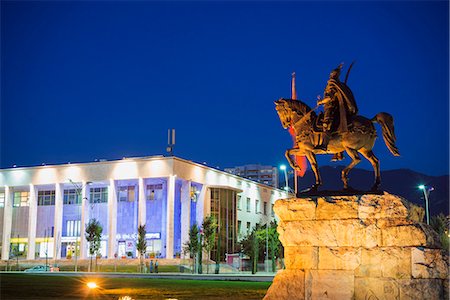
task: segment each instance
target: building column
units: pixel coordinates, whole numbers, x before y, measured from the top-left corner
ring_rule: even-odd
[[[63,185],[59,183],[56,183],[55,188],[55,202],[54,225],[54,229],[53,244],[54,254],[53,259],[61,259],[61,242],[62,232],[63,210]]]
[[[2,251],[1,256],[2,260],[9,260],[10,250],[11,227],[12,225],[12,211],[13,197],[12,190],[9,186],[5,186],[5,202],[4,206],[3,225],[2,247]]]
[[[80,230],[80,259],[86,259],[88,258],[87,253],[87,242],[85,238],[86,223],[90,222],[89,221],[89,210],[88,212],[89,205],[89,201],[88,197],[90,190],[86,182],[82,182],[81,201],[81,207]]]
[[[116,237],[117,233],[117,197],[116,182],[112,179],[110,179],[109,189],[108,194],[108,248],[108,258],[115,258],[115,254],[117,250],[117,241]]]
[[[139,176],[138,183],[138,226],[147,224],[146,223],[146,192],[145,188],[144,179],[140,177]]]
[[[174,257],[174,212],[175,190],[175,183],[176,175],[171,175],[168,180],[167,189],[167,207],[166,214],[167,212],[166,219],[166,258],[170,259]]]
[[[196,220],[197,224],[201,224],[204,218],[205,217],[211,213],[211,206],[210,193],[206,193],[209,191],[209,187],[207,185],[203,185],[200,193],[198,197],[197,196],[196,211]]]
[[[181,188],[181,224],[181,246],[185,245],[185,243],[189,241],[190,221],[191,215],[190,217],[191,203],[191,194],[190,196],[191,188],[191,181],[185,181],[183,180]]]
[[[29,208],[28,231],[28,247],[27,260],[31,260],[35,259],[36,232],[37,218],[37,191],[36,187],[32,184],[30,184],[29,196]]]

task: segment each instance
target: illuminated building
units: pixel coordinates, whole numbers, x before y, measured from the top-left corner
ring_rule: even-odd
[[[201,224],[205,216],[212,214],[217,216],[223,237],[222,252],[227,253],[239,252],[236,241],[257,223],[264,224],[273,219],[273,204],[275,200],[287,196],[284,191],[244,178],[194,162],[175,157],[152,156],[111,161],[4,169],[0,170],[0,220],[1,258],[4,260],[17,254],[23,258],[31,259],[48,257],[57,259],[68,256],[74,248],[75,240],[80,244],[79,259],[88,258],[88,247],[84,234],[86,224],[92,219],[98,220],[102,226],[101,256],[109,258],[128,256],[136,257],[137,228],[141,223],[146,225],[147,252],[163,258],[173,258],[182,252],[183,245],[188,239],[189,228],[193,223]]]
[[[231,168],[225,168],[225,171],[229,173],[250,179],[273,187],[278,188],[279,184],[278,183],[278,168],[271,166],[266,166],[258,164],[248,164],[250,165],[238,166]]]

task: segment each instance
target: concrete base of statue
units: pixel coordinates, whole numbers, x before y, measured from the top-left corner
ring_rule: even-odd
[[[410,203],[398,196],[385,193],[381,195],[337,196],[284,199],[276,201],[274,209],[280,220],[278,228],[280,239],[285,249],[285,269],[278,272],[264,299],[340,299],[372,300],[379,299],[448,299],[448,254],[440,249],[439,237],[429,226],[421,222],[424,215],[423,209]]]

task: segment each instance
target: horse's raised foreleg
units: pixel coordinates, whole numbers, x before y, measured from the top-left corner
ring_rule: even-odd
[[[298,151],[298,148],[294,148],[286,150],[285,155],[286,158],[288,162],[292,169],[297,170],[299,169],[299,165],[298,167],[296,163],[294,158],[294,161],[291,156],[294,155],[295,152]]]
[[[373,167],[375,175],[375,180],[374,184],[371,189],[373,191],[377,191],[381,182],[380,176],[380,172],[379,161],[378,159],[371,150],[366,150],[364,148],[358,151],[370,162]]]
[[[317,190],[317,189],[322,183],[318,166],[315,154],[312,152],[306,152],[306,157],[308,160],[314,173],[316,181],[315,182],[311,189],[313,190]]]
[[[345,190],[349,189],[348,180],[348,174],[352,168],[358,164],[361,160],[356,150],[350,148],[346,148],[346,151],[351,159],[352,159],[351,163],[345,168],[342,170],[341,177],[342,180],[344,185],[344,190]]]

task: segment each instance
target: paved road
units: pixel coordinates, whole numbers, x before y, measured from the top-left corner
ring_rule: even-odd
[[[130,273],[120,273],[104,272],[106,273],[98,272],[94,273],[82,272],[51,272],[35,273],[13,272],[0,272],[0,274],[10,274],[14,273],[21,274],[30,274],[34,275],[39,274],[43,274],[53,276],[69,276],[92,277],[119,278],[149,278],[191,280],[213,280],[236,281],[244,281],[267,282],[272,282],[275,275],[272,273],[258,273],[254,275],[250,274],[196,274],[174,273],[157,273],[159,274],[152,273],[148,274]]]

